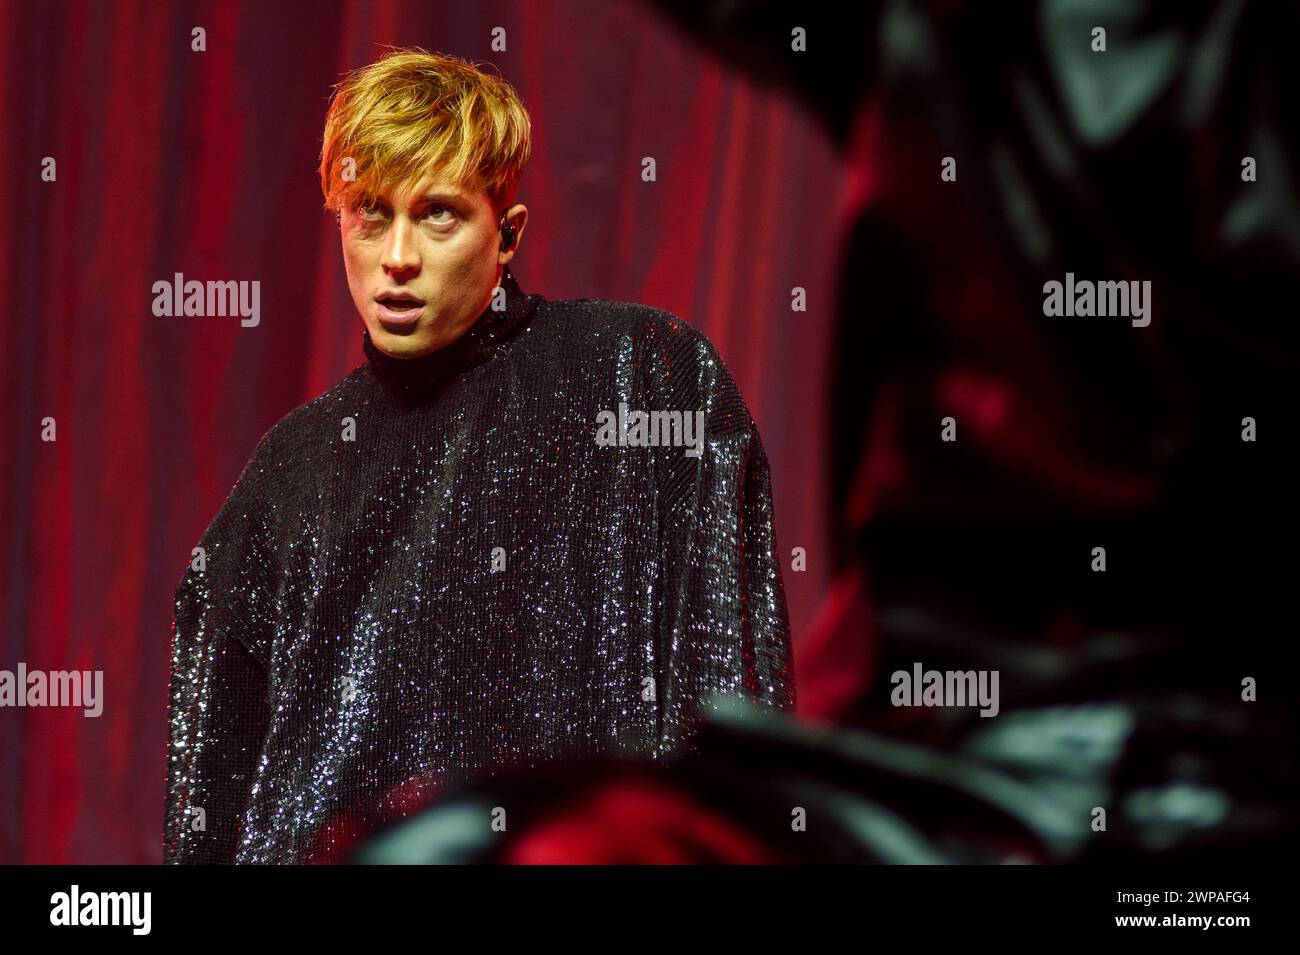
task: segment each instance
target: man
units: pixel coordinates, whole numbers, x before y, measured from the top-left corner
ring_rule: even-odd
[[[326,393],[289,413],[263,437],[176,590],[165,861],[298,862],[318,852],[323,823],[375,804],[417,778],[443,785],[572,754],[617,751],[661,758],[688,748],[693,720],[710,694],[735,695],[778,710],[795,705],[788,620],[776,548],[768,462],[749,412],[711,343],[669,313],[636,304],[550,300],[523,291],[508,268],[523,236],[529,210],[514,200],[530,148],[529,117],[510,86],[458,59],[401,50],[350,76],[335,93],[326,121],[319,173],[327,207],[337,211],[350,294],[362,319],[365,362]]]

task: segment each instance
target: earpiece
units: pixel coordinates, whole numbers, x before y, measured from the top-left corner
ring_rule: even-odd
[[[515,226],[512,224],[507,225],[504,215],[501,220],[501,228],[502,236],[500,244],[500,250],[505,251],[509,249],[515,244],[516,234]]]

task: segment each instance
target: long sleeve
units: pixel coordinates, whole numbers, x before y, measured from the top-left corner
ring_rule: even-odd
[[[796,703],[789,622],[777,546],[769,465],[755,424],[728,370],[704,335],[691,331],[679,338],[672,337],[658,354],[665,384],[651,400],[665,402],[658,407],[703,411],[705,423],[701,455],[689,458],[680,447],[658,450],[665,546],[662,550],[659,641],[664,661],[660,749],[670,752],[680,746],[710,695],[740,696],[761,705],[790,710]]]
[[[170,691],[168,769],[163,848],[165,863],[234,863],[242,819],[269,720],[266,655],[273,624],[274,566],[273,513],[265,491],[265,437],[201,540],[202,566],[191,564],[175,592]]]

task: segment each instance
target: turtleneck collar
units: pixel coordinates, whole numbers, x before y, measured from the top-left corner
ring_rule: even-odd
[[[506,307],[498,312],[489,305],[469,329],[448,346],[415,358],[395,358],[380,351],[371,339],[368,329],[363,325],[363,348],[367,362],[376,377],[405,397],[416,397],[426,393],[448,379],[479,364],[489,358],[501,343],[521,330],[536,307],[539,296],[525,294],[507,266],[502,278]]]

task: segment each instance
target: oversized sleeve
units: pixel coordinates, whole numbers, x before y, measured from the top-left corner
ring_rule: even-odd
[[[738,696],[760,705],[792,711],[796,702],[790,628],[777,541],[769,464],[757,428],[738,389],[712,344],[700,333],[681,322],[652,349],[645,363],[656,372],[647,400],[665,410],[702,413],[704,426],[699,456],[688,456],[681,447],[654,449],[661,527],[657,637],[662,664],[659,746],[662,753],[679,750],[711,695]]]
[[[274,492],[269,479],[275,470],[268,465],[268,433],[199,542],[202,554],[194,556],[175,592],[169,699],[169,740],[163,848],[164,863],[233,863],[235,859],[242,819],[269,722],[268,650],[273,629],[276,568]]]

